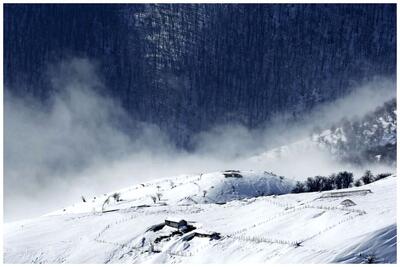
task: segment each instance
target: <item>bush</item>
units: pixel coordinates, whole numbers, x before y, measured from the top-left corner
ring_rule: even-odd
[[[354,184],[354,186],[358,187],[362,185],[362,183],[360,179],[356,180],[356,182]]]

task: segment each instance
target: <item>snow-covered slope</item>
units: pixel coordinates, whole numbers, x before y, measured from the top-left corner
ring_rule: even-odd
[[[344,162],[349,162],[358,164],[367,163],[385,163],[394,166],[396,165],[397,122],[396,99],[392,99],[376,109],[361,118],[349,120],[345,118],[328,129],[315,131],[311,136],[295,142],[269,150],[253,157],[249,160],[265,162],[269,160],[273,160],[290,157],[292,155],[298,155],[316,152],[324,152],[331,155],[332,159]]]
[[[361,187],[326,192],[276,195],[288,190],[290,182],[270,174],[247,172],[241,172],[244,178],[224,177],[221,173],[207,174],[200,176],[161,180],[120,191],[121,201],[105,206],[109,212],[103,213],[97,211],[104,201],[97,198],[52,214],[34,219],[4,224],[4,258],[6,263],[207,263],[297,263],[362,262],[370,260],[381,262],[396,262],[396,177],[392,176]],[[186,220],[195,230],[181,233],[171,226],[159,227],[170,216]],[[146,195],[155,193],[154,188],[162,193],[161,200],[155,203]],[[274,195],[254,197],[253,193],[265,189]],[[206,235],[215,232],[220,233],[220,238],[210,238]],[[236,188],[235,193],[226,193],[232,184]],[[196,201],[184,201],[186,196],[192,197]],[[202,197],[202,190],[207,190],[208,197]],[[214,200],[230,202],[216,204]]]
[[[164,178],[141,184],[92,198],[93,199],[85,198],[86,202],[82,202],[52,213],[48,215],[72,213],[90,212],[146,206],[175,205],[184,205],[204,203],[223,203],[233,200],[268,195],[278,195],[290,192],[294,185],[294,181],[268,172],[252,171],[243,171],[227,170],[229,171],[194,175],[183,175],[175,177]],[[116,193],[119,194],[119,201],[115,201],[115,198],[109,197]],[[224,176],[239,176],[237,177],[226,177]]]
[[[395,165],[396,161],[397,127],[397,120],[396,99],[392,99],[379,107],[374,111],[357,120],[349,120],[345,119],[333,126],[328,130],[318,133],[313,136],[313,140],[323,147],[327,149],[338,158],[347,161],[358,163],[363,161],[376,162],[383,162]]]
[[[316,141],[310,138],[304,138],[304,139],[291,143],[287,145],[281,146],[268,150],[267,151],[251,157],[248,159],[251,161],[255,161],[268,162],[268,160],[276,160],[289,157],[293,155],[297,156],[303,153],[312,153],[317,150],[324,148],[320,147]]]

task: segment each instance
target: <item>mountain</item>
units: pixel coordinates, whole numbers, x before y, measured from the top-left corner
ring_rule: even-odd
[[[278,159],[303,153],[311,153],[315,151],[327,152],[334,160],[360,165],[374,163],[384,163],[392,166],[396,165],[397,125],[397,114],[396,99],[392,99],[373,111],[359,118],[343,118],[340,122],[333,125],[329,129],[321,130],[316,130],[308,137],[287,145],[272,149],[252,157],[251,160],[256,161],[265,161]]]
[[[291,181],[268,173],[237,171],[232,170],[217,173],[161,179],[93,198],[51,214],[33,219],[4,224],[4,263],[236,263],[396,263],[396,175],[391,176],[361,187],[322,192],[293,194],[288,193]],[[148,196],[162,192],[160,199],[154,201]],[[230,185],[234,185],[238,193],[229,190]],[[202,196],[202,189],[207,189],[206,197]],[[184,201],[186,196],[196,201]],[[259,190],[264,190],[264,197]]]
[[[54,73],[57,65],[68,60],[72,57],[87,58],[93,61],[104,88],[96,88],[111,98],[118,99],[132,118],[158,125],[169,134],[176,143],[182,146],[189,146],[191,135],[224,123],[239,123],[250,128],[255,128],[266,123],[277,114],[284,113],[300,116],[319,104],[330,102],[346,95],[358,84],[373,80],[377,76],[395,77],[396,69],[396,4],[361,5],[357,4],[314,5],[310,4],[254,4],[250,5],[236,4],[132,4],[100,5],[61,4],[41,5],[5,4],[4,9],[4,75],[5,87],[16,95],[33,96],[44,104],[61,89],[53,84],[55,78],[69,79],[68,72]]]
[[[397,116],[396,99],[392,99],[372,112],[359,119],[353,120],[345,119],[337,124],[332,126],[330,130],[314,135],[313,138],[318,144],[328,149],[334,155],[341,160],[361,164],[365,162],[380,162],[395,165],[396,161],[397,129]]]

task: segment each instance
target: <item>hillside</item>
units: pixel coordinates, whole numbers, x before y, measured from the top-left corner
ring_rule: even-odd
[[[4,224],[4,258],[6,263],[239,263],[329,263],[396,262],[396,176],[392,176],[361,187],[317,193],[287,194],[275,195],[286,192],[290,184],[271,174],[241,172],[243,177],[224,177],[221,173],[205,174],[184,179],[163,179],[119,191],[121,200],[107,206],[107,212],[102,213],[97,210],[102,201],[97,198],[55,213],[29,220]],[[194,197],[197,183],[201,189],[214,185],[224,190],[209,191],[210,198],[226,192],[226,185],[231,183],[242,189],[239,199],[235,199],[235,194],[226,194],[218,200],[232,200],[224,204],[205,201],[180,203],[185,195]],[[255,181],[256,188],[267,188],[269,196],[250,197],[256,191],[248,189],[251,181]],[[162,203],[153,203],[143,196],[158,190],[163,192]],[[163,225],[166,219],[173,221],[186,220],[188,226],[176,228],[170,225]],[[123,204],[124,199],[138,196],[128,205]],[[175,190],[170,188],[172,181],[176,184]],[[95,209],[86,212],[85,205]],[[188,183],[180,184],[184,180]]]
[[[61,88],[52,86],[54,79],[74,79],[65,71],[48,80],[48,74],[58,68],[52,64],[68,59],[71,55],[96,60],[100,79],[104,80],[106,93],[122,102],[129,115],[142,121],[154,123],[169,133],[173,140],[182,145],[189,141],[192,134],[220,124],[238,122],[253,129],[282,112],[303,114],[319,104],[326,103],[344,96],[351,91],[354,85],[372,80],[375,75],[394,76],[396,72],[396,8],[395,4],[383,5],[305,5],[278,4],[264,5],[149,4],[143,5],[20,5],[6,4],[4,11],[4,80],[7,88],[20,95],[32,95],[44,102]],[[87,77],[90,83],[93,77]]]
[[[184,175],[156,180],[128,188],[106,194],[89,199],[84,202],[63,209],[50,214],[59,214],[108,210],[121,209],[135,207],[173,205],[188,205],[204,203],[213,203],[222,204],[234,200],[257,197],[267,195],[277,195],[289,193],[292,189],[294,185],[294,181],[266,172],[244,171],[226,170],[228,171],[194,175]],[[118,194],[118,202],[114,197],[110,198],[108,196]]]
[[[376,109],[376,110],[367,114],[361,118],[355,120],[343,119],[340,123],[333,125],[330,129],[314,135],[313,140],[323,147],[327,149],[340,160],[349,161],[354,163],[371,162],[380,162],[394,165],[396,161],[397,127],[397,116],[396,99],[392,99]]]
[[[397,125],[397,114],[396,99],[392,99],[381,106],[359,118],[344,118],[339,122],[333,125],[328,129],[323,129],[314,131],[311,136],[290,144],[272,149],[251,158],[254,161],[264,161],[273,160],[303,153],[312,153],[316,151],[325,152],[330,155],[333,160],[360,165],[375,163],[383,163],[392,166],[396,166]]]
[[[4,127],[3,136],[3,264],[28,264],[211,263],[219,264],[288,263],[397,263],[397,98],[397,5],[393,3],[371,4],[317,3],[109,3],[36,4],[4,3],[3,8]]]

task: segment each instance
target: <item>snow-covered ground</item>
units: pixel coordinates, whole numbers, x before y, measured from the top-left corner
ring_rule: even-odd
[[[273,173],[256,171],[245,171],[237,172],[234,170],[228,170],[228,172],[217,172],[194,175],[183,175],[154,180],[131,187],[106,194],[90,199],[84,199],[88,202],[83,202],[49,214],[50,215],[83,212],[90,212],[128,208],[136,206],[151,205],[187,205],[203,203],[224,203],[231,200],[276,194],[285,194],[291,191],[295,181],[277,176]],[[104,202],[115,193],[118,193],[121,201],[115,201],[112,197],[104,206]],[[224,173],[243,176],[240,178],[231,177],[226,179]]]
[[[396,175],[360,187],[316,193],[289,194],[294,182],[266,172],[240,171],[240,177],[225,177],[222,172],[161,179],[97,197],[38,218],[4,224],[4,259],[6,263],[231,263],[326,263],[335,262],[358,263],[370,260],[381,262],[396,262]],[[183,234],[173,227],[166,226],[152,231],[151,227],[162,223],[171,216],[186,221],[197,229]],[[220,233],[220,240],[203,236],[193,236],[194,232],[201,234]],[[120,202],[110,197],[113,193],[119,193]],[[333,192],[344,192],[341,194],[330,194]]]

